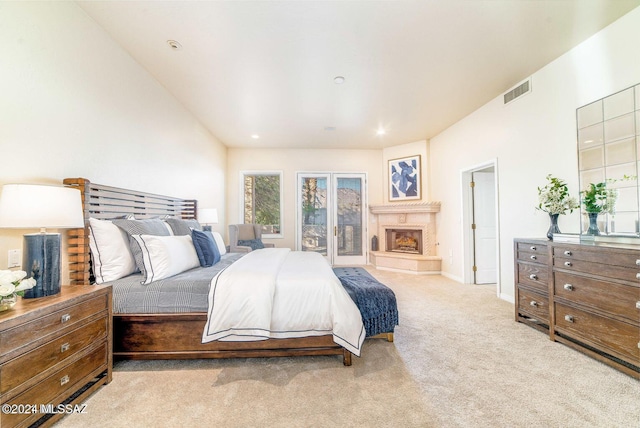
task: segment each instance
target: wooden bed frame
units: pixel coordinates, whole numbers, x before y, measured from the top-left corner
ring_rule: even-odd
[[[272,339],[248,342],[222,342],[216,341],[203,344],[201,338],[207,318],[207,313],[179,313],[175,314],[113,314],[113,359],[181,359],[328,355],[342,355],[345,367],[351,365],[351,352],[334,343],[331,335],[290,339]],[[85,228],[68,230],[69,275],[71,284],[91,284],[88,226],[88,218],[109,219],[132,213],[138,219],[168,215],[188,219],[197,219],[197,201],[147,193],[126,189],[95,184],[84,178],[68,178],[63,181],[65,185],[79,189],[82,194]]]

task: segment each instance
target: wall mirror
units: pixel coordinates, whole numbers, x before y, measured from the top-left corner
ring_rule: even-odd
[[[640,84],[616,93],[577,109],[578,158],[581,208],[581,237],[600,236],[640,237],[640,201],[638,181],[638,172],[640,156]],[[594,215],[595,208],[586,209],[584,202],[588,195],[583,194],[594,186],[602,191],[598,192],[599,205],[603,208],[601,212]],[[606,191],[609,198],[605,200],[599,197]]]

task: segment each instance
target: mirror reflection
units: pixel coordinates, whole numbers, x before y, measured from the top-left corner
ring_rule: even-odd
[[[640,236],[639,216],[640,210],[639,200],[638,173],[640,154],[640,85],[636,85],[577,109],[578,154],[581,209],[581,235]]]

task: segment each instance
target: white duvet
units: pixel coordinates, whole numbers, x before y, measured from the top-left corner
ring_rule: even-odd
[[[212,279],[209,295],[209,313],[202,339],[203,344],[214,340],[229,341],[242,341],[263,340],[271,338],[291,338],[332,334],[335,342],[359,357],[365,333],[359,310],[339,281],[324,257],[317,253],[292,251],[284,248],[270,248],[250,252]]]

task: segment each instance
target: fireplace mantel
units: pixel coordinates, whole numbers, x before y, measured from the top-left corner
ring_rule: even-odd
[[[441,266],[441,258],[437,254],[437,244],[435,223],[436,219],[436,214],[440,212],[441,202],[411,202],[407,203],[400,203],[377,205],[370,205],[369,209],[374,218],[380,251],[370,251],[370,261],[379,269],[398,270],[406,272],[421,274],[436,274],[440,272]],[[422,254],[409,254],[387,251],[387,233],[388,229],[407,229],[420,231],[422,240]]]
[[[374,214],[389,214],[412,213],[436,213],[440,211],[441,202],[416,202],[414,203],[401,203],[378,205],[370,205],[369,210]]]

